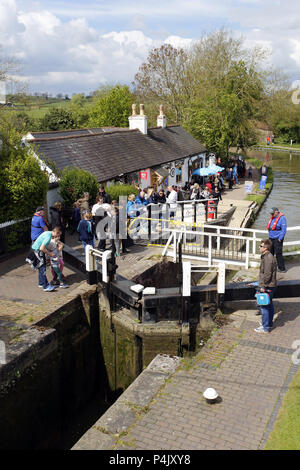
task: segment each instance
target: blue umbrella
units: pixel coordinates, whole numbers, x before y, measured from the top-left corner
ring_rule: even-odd
[[[220,172],[224,170],[224,168],[214,164],[209,167],[207,168],[211,168],[210,169],[215,171],[216,173]]]
[[[198,168],[193,171],[193,175],[206,176],[213,175],[224,170],[225,169],[217,165],[210,165],[212,166],[202,168]]]
[[[193,171],[193,175],[206,176],[208,176],[207,168],[206,167],[204,168],[198,168]]]

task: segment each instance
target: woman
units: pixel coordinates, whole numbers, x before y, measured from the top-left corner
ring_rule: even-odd
[[[148,187],[147,195],[147,199],[146,197],[148,204],[155,204],[155,193],[154,188],[150,187],[149,189]]]
[[[155,203],[158,204],[165,204],[166,202],[166,197],[165,193],[163,189],[160,189],[156,195],[155,196]]]
[[[192,188],[191,190],[190,199],[193,200],[199,200],[200,198],[200,187],[198,183],[195,183]]]
[[[112,206],[111,212],[110,225],[110,234],[109,236],[113,254],[115,257],[120,256],[119,232],[119,211],[116,206]],[[122,245],[123,249],[123,253],[125,250],[126,253],[126,248],[123,243]]]
[[[130,194],[128,197],[128,201],[126,205],[127,221],[127,227],[129,227],[130,223],[133,219],[137,217],[136,205],[135,200],[135,194]],[[129,234],[127,235],[129,235],[127,239],[127,246],[132,246],[133,244],[133,242]]]
[[[65,228],[62,219],[62,203],[57,201],[50,209],[51,229],[55,227],[59,227],[61,230],[61,234],[60,238],[61,242],[65,243]]]
[[[135,202],[135,196],[134,194],[130,194],[128,197],[128,201],[126,206],[127,218],[132,219],[136,217]]]

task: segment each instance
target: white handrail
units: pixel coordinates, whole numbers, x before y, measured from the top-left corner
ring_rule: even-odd
[[[253,233],[253,237],[248,237],[241,235],[236,235],[221,233],[221,229],[231,230],[231,227],[212,226],[203,224],[203,228],[207,227],[212,228],[216,228],[216,232],[208,232],[203,230],[199,231],[188,230],[185,225],[179,228],[169,229],[170,235],[167,245],[163,251],[163,257],[168,253],[167,249],[173,237],[173,258],[176,263],[177,259],[177,247],[183,236],[185,243],[182,245],[187,246],[186,239],[187,235],[192,235],[192,237],[204,236],[208,237],[208,247],[207,254],[202,252],[197,255],[197,253],[183,253],[183,257],[194,259],[206,259],[208,263],[208,266],[212,266],[213,261],[221,261],[217,260],[213,257],[213,253],[219,252],[222,258],[223,249],[221,247],[221,239],[244,241],[245,251],[243,250],[242,261],[240,257],[234,256],[234,247],[231,252],[232,259],[221,260],[226,263],[244,265],[247,270],[253,264],[258,265],[257,261],[260,255],[256,252],[257,248],[257,242],[259,242],[263,239],[257,237],[257,232],[264,233],[268,231],[256,230],[251,230]],[[295,246],[300,245],[300,239],[299,241],[284,242],[283,246]],[[300,248],[299,251],[287,252],[283,252],[284,257],[285,256],[300,254]],[[212,248],[212,239],[213,237],[217,239],[216,248]],[[234,231],[245,232],[249,231],[249,229],[234,229]],[[290,230],[300,230],[300,227],[291,227]],[[251,244],[252,242],[252,250],[250,250]],[[177,232],[179,235],[177,238]]]

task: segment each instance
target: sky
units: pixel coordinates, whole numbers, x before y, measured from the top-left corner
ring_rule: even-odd
[[[258,43],[270,51],[272,65],[280,68],[291,76],[291,82],[300,78],[300,15],[299,0],[148,0],[59,0],[0,0],[0,56],[14,57],[21,65],[21,73],[31,92],[66,93],[70,94],[82,92],[87,94],[104,84],[131,83],[138,68],[146,59],[150,50],[167,42],[176,47],[188,47],[203,35],[221,28],[229,29],[236,37],[243,35],[246,45],[250,47]]]

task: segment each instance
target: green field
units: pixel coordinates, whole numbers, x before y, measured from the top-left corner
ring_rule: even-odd
[[[293,143],[293,145],[292,145],[285,143],[276,143],[268,145],[264,142],[260,142],[258,145],[261,147],[263,147],[267,150],[276,149],[284,149],[291,150],[295,148],[296,149],[300,149],[300,144],[298,143]]]
[[[71,107],[71,101],[69,100],[55,98],[51,98],[47,99],[38,98],[36,99],[31,99],[25,104],[21,102],[13,102],[13,107],[6,107],[2,109],[6,113],[14,113],[23,112],[27,113],[30,118],[38,119],[42,117],[53,108],[65,108],[67,109]],[[90,106],[90,102],[89,100],[85,106]]]

